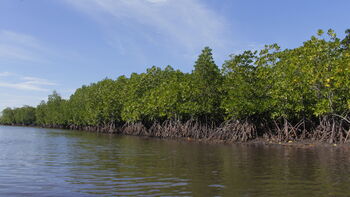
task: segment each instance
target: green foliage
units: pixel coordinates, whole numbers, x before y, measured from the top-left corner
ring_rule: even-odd
[[[184,73],[169,66],[163,69],[154,66],[139,74],[134,73],[129,77],[121,76],[115,80],[107,79],[79,88],[68,100],[62,99],[60,95],[54,92],[49,96],[47,102],[43,101],[35,108],[27,106],[13,109],[7,108],[3,110],[0,120],[0,124],[20,124],[27,125],[34,124],[48,126],[80,127],[89,126],[98,127],[119,126],[131,122],[141,122],[146,125],[167,120],[177,120],[186,121],[190,119],[194,119],[204,122],[221,122],[225,119],[275,120],[281,117],[291,120],[300,120],[300,118],[316,119],[324,115],[348,113],[350,105],[350,30],[346,31],[345,38],[339,39],[333,30],[324,31],[319,30],[317,34],[297,48],[281,50],[277,44],[269,45],[259,51],[246,51],[241,54],[233,55],[224,64],[221,71],[213,60],[212,49],[205,47],[195,63],[193,73]]]
[[[270,86],[269,81],[271,73],[271,69],[266,66],[257,65],[258,61],[262,62],[262,57],[257,57],[257,51],[246,51],[240,55],[231,56],[231,60],[225,62],[223,68],[224,82],[223,89],[226,93],[227,96],[223,99],[222,108],[226,111],[227,119],[251,117],[255,115],[259,115],[269,110],[270,100],[268,93]]]
[[[10,108],[5,108],[2,112],[1,119],[0,117],[0,122],[1,124],[10,125],[15,123],[14,114],[13,110]]]
[[[341,113],[346,111],[346,101],[349,96],[348,70],[349,66],[348,50],[342,50],[341,42],[336,36],[333,30],[329,30],[327,39],[323,38],[321,33],[318,37],[312,37],[311,40],[304,42],[304,46],[291,50],[286,50],[281,52],[276,55],[279,60],[274,67],[274,78],[275,82],[272,90],[275,112],[275,116],[295,117],[308,116],[318,116],[335,113]]]
[[[7,108],[2,111],[2,115],[0,119],[0,123],[2,124],[9,125],[15,124],[20,125],[31,125],[35,123],[35,107],[25,106],[24,107],[11,109],[12,108]]]
[[[124,106],[121,114],[123,120],[127,122],[146,121],[153,119],[154,114],[152,114],[152,103],[146,103],[151,97],[151,92],[160,85],[165,82],[168,76],[173,70],[171,67],[169,67],[163,71],[162,69],[154,66],[148,69],[146,73],[139,74],[133,73],[130,78],[127,82],[125,91],[122,91],[125,93],[124,102]]]
[[[157,86],[153,88],[145,94],[142,100],[144,104],[143,113],[149,121],[153,121],[171,119],[181,119],[184,115],[180,109],[180,105],[182,97],[182,90],[183,85],[182,84],[186,76],[180,71],[175,71],[172,67],[168,66],[163,72],[163,77]]]
[[[222,114],[220,108],[221,99],[221,95],[220,91],[223,79],[220,73],[219,69],[215,63],[213,58],[212,51],[209,47],[205,47],[195,63],[193,72],[192,73],[192,82],[193,88],[191,88],[193,95],[191,96],[193,100],[191,108],[190,114],[195,117],[208,119],[209,118],[212,120],[216,118]]]
[[[52,126],[57,125],[65,125],[67,124],[66,113],[65,114],[66,109],[65,104],[66,106],[67,101],[61,98],[61,96],[55,91],[50,95],[48,96],[48,100],[47,102],[43,101],[37,106],[36,113],[36,123],[40,125],[48,125]]]
[[[274,119],[281,117],[292,119],[308,118],[317,117],[329,114],[341,114],[345,112],[349,109],[349,103],[350,89],[349,76],[350,62],[349,51],[346,47],[348,36],[342,41],[337,37],[333,30],[328,30],[326,37],[323,31],[319,29],[318,36],[314,36],[300,47],[293,49],[288,49],[281,51],[277,45],[266,46],[259,54],[257,52],[247,51],[240,55],[232,56],[232,59],[226,62],[223,67],[223,72],[225,80],[223,88],[226,90],[227,95],[223,100],[223,106],[229,118],[244,118],[251,117],[255,115],[263,116]]]

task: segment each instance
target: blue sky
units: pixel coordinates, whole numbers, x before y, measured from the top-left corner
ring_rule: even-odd
[[[7,106],[18,107],[25,104],[36,105],[55,89],[66,98],[82,85],[97,81],[106,77],[115,79],[120,75],[128,75],[133,72],[141,72],[153,65],[162,67],[168,65],[189,73],[196,58],[205,45],[213,48],[214,57],[219,67],[230,54],[239,53],[247,49],[258,49],[267,44],[277,43],[283,48],[291,48],[299,46],[319,29],[334,29],[341,37],[346,28],[350,28],[350,0],[198,0],[34,0],[0,0],[0,110]]]

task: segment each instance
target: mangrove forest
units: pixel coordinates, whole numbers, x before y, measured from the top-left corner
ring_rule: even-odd
[[[249,50],[233,55],[220,67],[215,64],[210,47],[204,48],[195,63],[192,72],[185,73],[168,66],[161,68],[154,66],[139,74],[133,73],[129,76],[121,76],[115,79],[106,78],[98,82],[85,85],[78,89],[68,99],[64,99],[55,91],[36,107],[26,106],[19,108],[7,108],[2,111],[0,123],[4,125],[19,125],[78,130],[168,138],[182,138],[207,141],[245,142],[260,138],[278,142],[305,140],[330,143],[350,143],[350,29],[346,31],[344,38],[339,38],[331,28],[326,32],[320,31],[295,49],[282,49],[277,44],[267,45],[262,50]]]

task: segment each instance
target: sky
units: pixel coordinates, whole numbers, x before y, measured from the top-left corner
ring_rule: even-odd
[[[230,54],[237,54],[247,50],[261,49],[265,44],[277,43],[283,48],[291,48],[300,46],[320,29],[334,29],[340,38],[346,29],[350,28],[350,0],[206,0],[0,0],[0,111],[6,107],[20,107],[26,104],[36,106],[56,89],[64,98],[68,98],[77,88],[107,78],[115,79],[121,75],[129,75],[134,72],[140,73],[152,66],[164,67],[168,65],[186,72],[191,72],[196,59],[205,45],[212,48],[216,63],[220,67]]]

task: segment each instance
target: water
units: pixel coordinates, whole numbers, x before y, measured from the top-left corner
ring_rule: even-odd
[[[120,136],[114,136],[75,131],[0,126],[0,196],[119,196],[254,196],[350,196],[350,151],[345,148],[318,147],[303,148],[275,146],[251,145],[208,145],[182,141]]]

